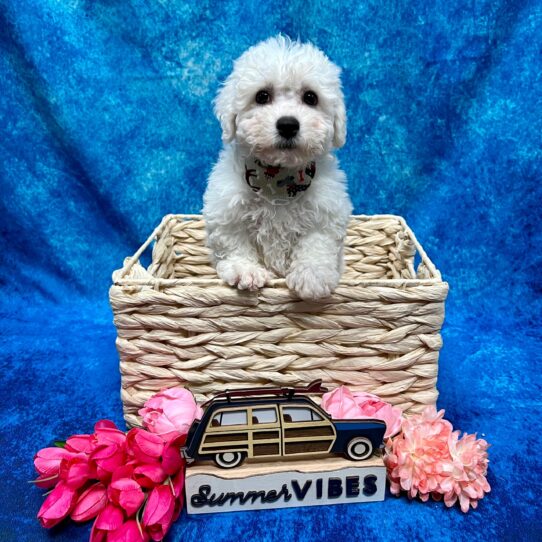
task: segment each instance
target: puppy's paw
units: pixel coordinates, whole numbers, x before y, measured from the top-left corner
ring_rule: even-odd
[[[286,277],[286,283],[288,287],[296,292],[301,299],[306,300],[317,300],[329,296],[335,289],[340,279],[340,275],[337,269],[332,267],[328,268],[320,265],[306,265],[298,264],[293,266]]]
[[[249,290],[254,291],[260,289],[271,279],[271,274],[264,268],[256,264],[250,262],[234,261],[229,261],[225,260],[218,263],[217,268],[217,272],[220,278],[228,284],[242,290]]]

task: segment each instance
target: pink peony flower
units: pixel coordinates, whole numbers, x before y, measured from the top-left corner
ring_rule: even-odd
[[[158,541],[163,539],[172,524],[175,511],[175,498],[169,485],[162,485],[154,488],[150,494],[143,513],[142,524],[153,540]]]
[[[426,407],[422,414],[412,416],[403,421],[401,434],[387,441],[384,458],[387,469],[391,492],[396,495],[406,490],[410,498],[418,497],[425,502],[431,497],[438,501],[443,497],[446,505],[451,506],[459,501],[462,511],[467,512],[470,506],[476,508],[477,502],[490,488],[485,477],[488,462],[487,453],[488,444],[483,440],[476,440],[475,435],[466,435],[459,440],[459,432],[454,432],[451,423],[443,419],[444,411],[438,411],[433,407]]]
[[[402,413],[401,409],[381,400],[375,395],[363,392],[351,392],[347,386],[339,386],[332,391],[323,395],[321,405],[334,419],[365,419],[370,418],[382,420],[386,423],[386,429],[385,438],[388,438],[398,433],[401,429],[402,417]]]
[[[75,489],[69,487],[63,482],[59,482],[57,486],[52,490],[43,503],[38,513],[38,518],[42,526],[46,528],[51,528],[67,517],[71,510],[75,504],[77,497],[77,493]]]
[[[459,440],[459,431],[454,431],[449,438],[449,448],[451,457],[449,478],[442,485],[444,492],[444,501],[447,507],[453,506],[458,501],[464,514],[469,510],[469,506],[476,508],[479,500],[491,489],[486,477],[489,461],[487,451],[489,445],[484,439],[476,439],[476,435],[466,434]]]
[[[107,490],[109,501],[123,509],[128,517],[133,516],[145,500],[145,496],[139,484],[134,480],[126,478],[121,478],[111,483]]]
[[[360,418],[362,414],[358,405],[348,387],[342,385],[329,392],[322,395],[321,407],[325,410],[335,419],[353,419]]]
[[[107,505],[107,492],[105,486],[101,483],[97,482],[85,490],[79,497],[73,509],[70,514],[71,519],[77,522],[82,522],[87,521],[97,516],[100,511]]]
[[[139,412],[143,419],[143,423],[147,430],[153,433],[159,434],[167,440],[175,437],[180,434],[186,435],[190,426],[194,420],[202,417],[202,410],[197,404],[191,392],[184,388],[177,387],[163,390],[150,398]]]
[[[385,460],[390,480],[390,491],[397,496],[401,490],[406,490],[411,498],[418,496],[423,500],[427,500],[432,492],[438,491],[441,480],[446,476],[444,470],[449,454],[447,440],[453,428],[450,423],[442,419],[444,413],[443,409],[437,413],[435,409],[428,406],[421,415],[415,415],[404,420],[402,427],[404,432],[387,443]]]

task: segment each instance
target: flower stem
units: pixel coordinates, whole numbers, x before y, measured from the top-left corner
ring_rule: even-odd
[[[50,477],[26,481],[29,483],[37,483],[49,481],[54,479],[58,477],[58,475],[55,475]]]

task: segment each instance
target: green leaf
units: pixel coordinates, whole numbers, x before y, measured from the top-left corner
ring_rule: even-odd
[[[66,444],[66,441],[56,440],[58,441],[54,441],[54,446],[57,447],[61,448],[65,448]]]

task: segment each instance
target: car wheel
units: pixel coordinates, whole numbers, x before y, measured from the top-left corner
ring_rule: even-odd
[[[368,458],[372,455],[373,451],[373,446],[371,442],[368,438],[364,437],[356,437],[349,442],[346,450],[346,454],[351,460],[358,461],[364,460]]]
[[[221,468],[232,468],[236,467],[242,463],[244,459],[243,453],[239,452],[223,452],[225,453],[220,453],[215,456],[214,460],[217,466]]]

